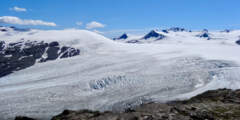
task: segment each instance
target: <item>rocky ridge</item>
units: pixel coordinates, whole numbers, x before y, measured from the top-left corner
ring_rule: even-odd
[[[48,43],[43,41],[39,41],[21,40],[18,42],[5,43],[5,41],[0,41],[0,77],[7,75],[15,71],[21,70],[31,66],[38,62],[39,63],[45,62],[53,60],[71,57],[78,55],[80,55],[80,50],[78,49],[66,46],[62,46],[56,41],[55,41]]]
[[[102,112],[86,110],[75,111],[67,110],[63,111],[60,115],[53,117],[52,120],[240,120],[240,90],[221,89],[209,91],[194,97],[188,100],[182,101],[174,101],[167,103],[151,103],[143,104],[134,108],[127,109],[124,113],[116,113],[108,111],[102,113]],[[16,117],[16,120],[33,120],[35,119],[24,117]]]

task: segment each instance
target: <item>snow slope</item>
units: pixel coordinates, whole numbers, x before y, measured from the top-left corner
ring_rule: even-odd
[[[239,67],[240,61],[240,46],[235,43],[238,38],[240,31],[233,31],[229,33],[215,32],[211,32],[212,41],[196,37],[200,32],[174,32],[164,33],[167,37],[162,40],[149,42],[149,44],[130,44],[113,41],[98,34],[83,30],[69,29],[67,30],[51,30],[45,31],[37,30],[33,30],[26,32],[18,32],[14,31],[6,32],[0,32],[0,39],[9,42],[17,41],[21,39],[30,40],[44,41],[48,42],[53,41],[58,41],[62,44],[72,47],[80,49],[82,53],[78,56],[70,58],[57,60],[44,63],[38,63],[33,66],[23,70],[14,72],[13,74],[0,78],[0,113],[1,119],[12,119],[17,115],[25,115],[31,117],[46,119],[61,112],[65,109],[71,109],[75,110],[82,109],[105,110],[117,110],[150,101],[164,102],[177,99],[185,99],[210,89],[225,88],[240,89],[240,71]]]

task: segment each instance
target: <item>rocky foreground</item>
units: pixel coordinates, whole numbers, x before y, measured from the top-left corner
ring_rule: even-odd
[[[67,110],[63,111],[60,115],[53,117],[52,120],[240,120],[240,90],[220,89],[218,90],[208,91],[204,93],[185,101],[175,101],[168,103],[163,104],[159,103],[152,103],[144,104],[135,108],[129,109],[122,113],[106,112],[102,112],[86,110],[75,111]],[[24,117],[16,117],[16,120],[35,120],[35,119]]]

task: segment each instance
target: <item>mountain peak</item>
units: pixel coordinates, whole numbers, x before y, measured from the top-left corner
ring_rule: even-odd
[[[113,40],[114,40],[127,39],[128,37],[129,36],[125,33],[118,38],[113,38]]]
[[[145,34],[144,39],[148,39],[153,37],[157,38],[158,36],[160,40],[161,39],[165,37],[164,35],[158,33],[154,30],[150,31],[146,36]]]

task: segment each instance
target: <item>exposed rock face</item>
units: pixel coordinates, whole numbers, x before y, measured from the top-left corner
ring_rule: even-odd
[[[22,41],[7,44],[3,41],[0,41],[0,77],[7,75],[15,71],[23,69],[29,67],[33,65],[37,62],[45,62],[59,58],[66,58],[75,56],[80,54],[80,50],[78,49],[73,48],[65,46],[60,47],[59,43],[57,42],[46,43],[42,41],[41,42],[35,41],[28,41],[20,40]]]
[[[164,104],[158,103],[150,103],[141,105],[135,108],[129,109],[122,113],[106,112],[101,113],[101,112],[85,110],[75,111],[66,110],[62,113],[52,118],[52,120],[240,120],[240,90],[235,91],[227,89],[221,89],[217,90],[209,91],[185,101],[177,101]],[[18,120],[29,120],[27,119],[15,119]]]
[[[80,54],[80,50],[78,49],[73,48],[64,46],[61,48],[60,54],[60,58],[66,58],[75,56]]]
[[[159,40],[165,38],[165,36],[156,32],[156,31],[153,30],[150,32],[146,35],[145,35],[143,39],[156,38],[158,39],[156,40]]]

